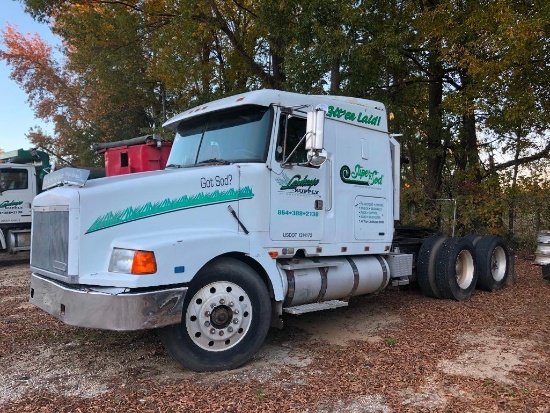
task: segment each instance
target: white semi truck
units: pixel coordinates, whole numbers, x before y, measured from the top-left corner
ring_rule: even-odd
[[[415,279],[427,295],[462,300],[469,297],[477,284],[486,289],[500,289],[509,274],[509,252],[499,237],[449,238],[419,235],[413,230],[395,235],[394,222],[399,219],[400,153],[398,142],[388,133],[385,105],[374,101],[336,96],[313,96],[270,90],[260,90],[218,100],[181,113],[163,125],[176,133],[166,169],[88,181],[78,170],[59,171],[49,176],[47,187],[55,187],[36,197],[33,204],[30,302],[70,325],[115,330],[157,329],[169,354],[182,365],[197,371],[237,368],[251,358],[263,343],[270,325],[281,327],[282,312],[301,313],[347,305],[352,296],[374,293],[392,285],[403,285]]]

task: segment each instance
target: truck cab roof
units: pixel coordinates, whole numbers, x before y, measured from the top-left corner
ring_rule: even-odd
[[[346,108],[336,113],[329,112],[326,116],[345,121],[351,120],[344,115],[349,112],[356,113],[377,111],[382,115],[385,113],[385,107],[382,103],[366,99],[329,95],[306,95],[295,93],[269,89],[263,89],[244,93],[221,99],[197,106],[181,113],[173,117],[164,123],[162,126],[169,130],[175,131],[179,123],[183,120],[204,114],[218,111],[223,109],[247,105],[255,105],[264,106],[277,105],[289,107],[296,107],[305,105],[314,107],[319,104],[323,103],[336,109]],[[381,116],[383,120],[376,129],[387,131],[386,116]],[[352,123],[357,125],[357,121]]]

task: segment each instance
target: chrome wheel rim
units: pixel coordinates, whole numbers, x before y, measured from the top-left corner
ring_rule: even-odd
[[[471,253],[466,250],[462,250],[459,254],[456,260],[455,265],[455,270],[456,278],[458,286],[462,289],[466,289],[472,284],[474,276],[474,260]]]
[[[505,252],[503,248],[498,245],[494,250],[491,256],[491,273],[494,280],[498,282],[502,281],[504,279],[506,272],[506,256]]]
[[[249,297],[245,291],[236,284],[229,282],[214,282],[203,287],[194,295],[189,303],[185,316],[185,323],[189,336],[194,343],[201,348],[210,351],[222,351],[230,349],[239,343],[246,335],[249,329],[252,318],[252,305]]]

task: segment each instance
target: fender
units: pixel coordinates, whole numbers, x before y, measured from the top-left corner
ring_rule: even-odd
[[[162,274],[162,285],[189,283],[200,269],[213,259],[219,256],[230,253],[242,253],[255,260],[266,272],[272,285],[275,300],[280,301],[284,299],[284,287],[283,280],[274,261],[260,245],[252,241],[248,235],[232,231],[205,228],[183,231],[179,230],[150,233],[145,235],[113,239],[110,249],[117,248],[154,251],[157,263],[157,274]],[[154,274],[139,276],[124,274],[107,273],[103,274],[96,273],[80,277],[79,282],[83,284],[107,285],[134,288],[158,286],[158,279]]]
[[[249,256],[260,264],[266,272],[269,278],[273,288],[274,298],[275,301],[283,301],[285,297],[287,288],[287,282],[286,277],[283,277],[276,264],[276,260],[270,257],[262,246],[252,241],[250,244],[250,252]]]

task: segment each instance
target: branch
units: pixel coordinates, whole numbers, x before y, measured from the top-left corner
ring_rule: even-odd
[[[529,163],[533,161],[550,157],[550,143],[548,143],[544,149],[539,152],[535,154],[514,160],[508,161],[495,166],[491,168],[486,170],[482,175],[483,179],[484,178],[498,171],[503,170],[511,166],[522,165]]]
[[[415,57],[413,52],[404,48],[400,48],[400,53],[404,56],[412,61],[417,67],[420,71],[422,73],[426,74],[428,73],[423,64]]]
[[[137,12],[143,13],[143,9],[127,2],[119,0],[98,0],[100,1],[96,1],[96,3],[101,4],[120,5],[133,10]]]
[[[233,3],[239,8],[245,11],[250,14],[254,17],[258,19],[259,19],[259,16],[255,13],[249,9],[242,5],[242,4],[235,0],[233,0]]]
[[[276,79],[271,75],[265,72],[265,71],[261,65],[257,63],[251,55],[247,53],[223,17],[221,12],[215,4],[212,5],[214,16],[208,16],[203,13],[197,14],[192,16],[196,21],[216,26],[226,35],[230,42],[237,52],[242,57],[252,70],[254,72],[269,85],[269,87],[274,88],[276,84]]]

